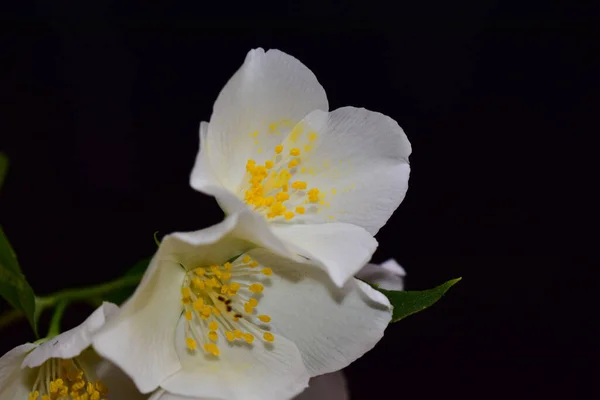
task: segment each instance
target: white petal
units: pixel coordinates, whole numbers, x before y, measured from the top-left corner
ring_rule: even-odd
[[[245,220],[253,213],[247,209],[245,212],[233,214],[220,223],[211,227],[192,232],[179,232],[168,235],[163,239],[161,246],[161,259],[176,262],[188,269],[202,264],[219,264],[233,256],[238,255],[252,247],[251,243],[233,233],[249,223]]]
[[[251,158],[261,162],[268,158],[274,147],[281,142],[292,127],[310,112],[317,109],[328,111],[327,97],[324,90],[312,72],[297,59],[278,50],[270,50],[266,52],[259,48],[249,52],[242,67],[236,72],[223,89],[216,100],[211,118],[206,142],[200,144],[207,147],[206,155],[210,158],[209,162],[222,183],[228,190],[235,192],[243,177],[247,160]],[[190,182],[195,189],[203,191],[201,183],[209,179],[202,176],[206,171],[201,168],[194,168]],[[271,124],[282,122],[278,134],[269,128]]]
[[[308,115],[302,122],[305,132],[313,132],[312,139],[310,133],[302,136],[294,145],[302,150],[300,173],[295,174],[291,180],[307,181],[308,188],[318,188],[322,197],[323,205],[314,205],[318,212],[307,212],[303,215],[294,217],[293,222],[301,221],[310,222],[344,222],[361,226],[374,235],[385,223],[404,198],[407,190],[410,170],[408,158],[411,152],[411,145],[402,129],[394,120],[382,114],[360,108],[344,107],[327,114],[321,111],[315,111]],[[305,146],[309,146],[311,150],[304,152]]]
[[[56,358],[69,359],[79,355],[85,349],[91,345],[92,341],[92,335],[105,325],[107,320],[114,317],[120,310],[115,304],[104,302],[101,306],[92,313],[82,324],[55,337],[41,344],[26,357],[23,363],[23,367],[38,367],[50,358]]]
[[[309,373],[313,376],[336,371],[345,367],[371,349],[382,337],[392,315],[390,304],[384,296],[373,301],[373,296],[366,296],[361,284],[370,289],[368,285],[351,278],[341,290],[332,284],[325,273],[318,268],[294,263],[261,250],[254,250],[248,253],[262,264],[272,268],[271,285],[265,285],[263,296],[256,309],[259,314],[269,315],[272,319],[269,325],[278,333],[294,342],[300,350]]]
[[[121,308],[121,312],[107,323],[93,338],[93,346],[99,354],[116,364],[128,374],[141,392],[147,393],[157,388],[162,380],[180,368],[179,360],[173,345],[176,325],[181,313],[180,291],[185,272],[181,266],[171,261],[162,261],[161,258],[163,245],[153,258],[143,279],[133,295]]]
[[[36,371],[28,368],[22,370],[21,365],[29,352],[37,347],[35,344],[27,343],[16,347],[5,354],[0,359],[0,399],[13,400],[27,399],[30,391],[34,382],[31,378],[35,379],[34,375]]]
[[[207,146],[208,122],[200,122],[200,129],[199,133],[200,139],[200,150],[197,155],[190,179],[190,185],[195,188],[201,188],[205,186],[223,186],[209,161],[207,153]]]
[[[370,264],[365,265],[356,275],[357,278],[370,283],[378,285],[382,289],[399,291],[404,289],[404,277],[406,273],[402,267],[393,259],[389,259],[380,265]]]
[[[237,400],[270,400],[278,400],[293,397],[307,387],[309,378],[298,349],[293,343],[282,337],[277,336],[273,344],[262,343],[260,338],[256,338],[253,344],[235,342],[230,343],[222,339],[218,343],[220,351],[220,357],[207,356],[202,351],[195,354],[188,351],[185,344],[183,317],[176,338],[178,351],[183,369],[165,380],[161,385],[167,391],[181,395],[202,398]]]
[[[309,259],[311,263],[318,265],[325,270],[336,285],[340,287],[366,264],[373,254],[377,247],[377,241],[363,228],[349,224],[341,223],[328,223],[326,224],[288,225],[279,224],[272,226],[272,230],[278,238],[284,241],[297,253]]]
[[[308,388],[293,400],[349,400],[349,395],[345,377],[342,371],[338,371],[333,373],[318,376],[310,379]]]

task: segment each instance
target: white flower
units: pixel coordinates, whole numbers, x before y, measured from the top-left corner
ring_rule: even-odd
[[[117,364],[133,379],[140,391],[150,393],[159,387],[173,394],[191,397],[234,400],[245,399],[278,400],[291,398],[306,388],[309,377],[336,371],[348,365],[373,347],[380,339],[391,318],[391,307],[386,297],[359,280],[351,279],[341,288],[336,287],[322,270],[311,265],[299,264],[238,239],[238,230],[245,227],[252,211],[243,211],[231,215],[218,225],[193,233],[175,233],[164,238],[136,292],[121,308],[119,315],[107,323],[94,337],[93,344],[98,353]]]
[[[294,398],[294,400],[349,400],[349,395],[346,380],[342,371],[334,372],[314,377],[310,379],[308,387],[301,393]],[[387,290],[403,290],[403,278],[406,274],[404,270],[393,258],[380,265],[374,264],[367,264],[357,275],[357,277],[372,284],[374,283]],[[178,395],[167,392],[163,389],[159,389],[153,394],[149,400],[203,400],[205,399]]]
[[[23,344],[6,353],[0,360],[0,399],[5,400],[45,400],[82,399],[93,400],[106,399],[110,390],[110,400],[134,400],[143,398],[129,378],[107,361],[102,359],[89,347],[91,343],[91,335],[118,311],[118,307],[110,303],[105,303],[96,310],[80,325],[38,345],[30,343]]]
[[[250,219],[245,238],[276,253],[299,260],[306,259],[325,269],[338,287],[358,272],[374,252],[377,243],[373,237],[400,204],[408,188],[410,144],[403,131],[394,120],[382,114],[360,108],[344,107],[329,113],[326,93],[312,72],[298,60],[280,51],[256,49],[249,52],[244,63],[222,90],[215,103],[210,123],[201,122],[200,131],[201,146],[190,180],[191,187],[214,196],[228,215],[250,207],[255,215]]]

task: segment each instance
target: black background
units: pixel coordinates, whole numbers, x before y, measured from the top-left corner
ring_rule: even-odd
[[[215,202],[187,186],[198,145],[198,123],[209,118],[217,94],[253,47],[278,48],[295,56],[312,69],[327,92],[331,109],[346,105],[361,106],[387,114],[400,122],[412,144],[410,189],[404,202],[378,235],[377,263],[394,256],[406,269],[408,290],[425,289],[460,275],[464,278],[443,300],[430,309],[390,327],[377,347],[346,370],[353,399],[420,397],[503,398],[580,397],[583,370],[597,354],[566,340],[580,316],[563,302],[565,257],[553,246],[559,213],[552,203],[566,190],[567,178],[561,154],[572,144],[568,134],[575,109],[590,107],[584,99],[589,88],[577,79],[593,69],[577,43],[588,36],[582,22],[589,16],[557,9],[552,3],[476,1],[368,2],[296,2],[289,4],[174,2],[163,4],[98,1],[15,3],[2,16],[2,49],[0,149],[9,155],[12,165],[0,197],[0,220],[36,293],[45,294],[66,287],[93,284],[119,276],[122,271],[155,250],[152,233],[199,229],[221,221],[223,215]],[[25,323],[1,333],[0,354],[32,337]],[[73,305],[64,320],[65,328],[79,324],[91,309]]]

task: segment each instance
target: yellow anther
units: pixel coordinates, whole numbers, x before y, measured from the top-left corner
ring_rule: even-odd
[[[252,305],[249,303],[245,303],[244,305],[244,309],[246,313],[252,313],[253,309]]]
[[[212,331],[210,331],[208,335],[209,339],[214,342],[216,342],[218,339],[218,334],[216,332]]]
[[[276,154],[280,154],[283,150],[283,145],[277,145],[275,148],[275,152]]]
[[[192,305],[193,305],[193,309],[196,311],[201,311],[204,307],[204,300],[201,298],[200,298],[195,301],[194,301]]]
[[[231,271],[232,269],[232,264],[230,262],[226,262],[224,265],[224,269],[227,271]]]
[[[229,342],[233,342],[235,340],[235,336],[233,332],[230,331],[226,331],[225,334],[226,338]]]
[[[255,160],[249,159],[247,162],[246,166],[246,170],[250,172],[252,172],[253,171],[256,164]]]
[[[301,206],[298,206],[295,208],[295,212],[298,214],[304,214],[305,212],[305,208]]]
[[[51,400],[50,396],[46,395],[43,395],[41,398],[41,400]]]
[[[267,276],[271,276],[273,272],[272,273],[272,269],[267,267],[268,268],[263,268],[261,272],[263,272],[261,273]]]
[[[203,281],[197,277],[194,277],[192,280],[193,285],[198,289],[203,290],[205,289],[205,285],[204,281]]]
[[[100,393],[98,391],[94,391],[90,396],[90,400],[100,400]]]
[[[192,338],[188,337],[187,339],[186,337],[186,345],[190,350],[194,350],[197,348],[197,344],[195,340]]]
[[[274,340],[275,339],[273,334],[269,332],[265,332],[263,335],[264,340],[268,342],[273,342]]]
[[[185,314],[185,319],[188,321],[192,320],[193,316],[192,312],[190,311],[186,311]]]
[[[288,220],[292,219],[294,217],[294,213],[290,211],[289,211],[284,214],[285,219]]]
[[[296,156],[296,157],[300,155],[300,149],[298,148],[292,148],[290,151],[290,155],[295,156]]]
[[[302,181],[296,181],[292,183],[292,188],[300,190],[303,190],[307,188],[307,183]]]
[[[225,284],[225,285],[222,286],[220,291],[222,295],[223,294],[226,294],[229,290],[229,286]]]
[[[215,307],[212,307],[211,309],[213,314],[215,315],[219,315],[221,314],[219,310]]]
[[[316,132],[310,132],[308,136],[309,140],[312,141],[316,140],[318,136]]]
[[[206,270],[204,268],[200,267],[195,269],[194,268],[194,273],[199,276],[204,276],[206,274]]]
[[[251,298],[250,297],[249,302],[252,306],[252,307],[256,307],[258,304],[258,300],[255,298]]]
[[[87,393],[91,395],[93,394],[95,390],[93,384],[89,382],[88,381],[86,388]]]
[[[247,255],[245,255],[242,260],[245,263],[249,263],[251,261],[251,257]]]
[[[294,158],[296,159],[292,159],[288,164],[288,168],[293,168],[297,166],[300,162],[298,158]]]
[[[209,317],[211,313],[211,307],[209,306],[204,306],[201,311],[201,316],[205,318],[205,319]]]
[[[241,285],[237,282],[233,282],[230,286],[230,292],[236,292],[240,289]]]
[[[289,190],[289,186],[288,184],[284,184],[281,189],[282,189],[283,192],[287,192]]]
[[[218,330],[218,323],[215,321],[211,321],[208,326],[209,330],[214,331]]]
[[[267,323],[271,321],[271,317],[267,315],[260,315],[259,314],[258,319],[261,321],[265,323]]]
[[[243,336],[243,332],[241,330],[237,329],[236,330],[235,329],[233,333],[235,337],[236,338],[242,338]]]
[[[181,301],[183,305],[189,305],[191,303],[191,299],[189,298],[182,298]]]
[[[186,299],[191,297],[191,291],[189,287],[185,287],[181,289],[182,297]]]
[[[259,263],[256,261],[252,261],[249,265],[249,267],[254,268],[259,266]]]
[[[255,283],[249,286],[249,290],[254,293],[260,293],[264,290],[264,286],[262,284],[258,283]]]
[[[270,160],[267,160],[265,163],[265,167],[268,169],[270,169],[274,166],[274,162]]]
[[[264,198],[264,205],[268,207],[269,207],[273,204],[275,200],[273,196],[269,196]]]
[[[212,343],[209,343],[204,345],[204,348],[206,352],[211,354],[215,356],[218,356],[220,353],[218,346]]]
[[[308,191],[308,200],[311,202],[315,203],[319,201],[319,191],[317,188],[313,188]]]
[[[281,202],[285,201],[289,199],[289,194],[284,192],[278,192],[275,197],[277,201]]]
[[[252,334],[248,333],[244,333],[243,338],[247,343],[252,343],[254,340],[254,336]]]

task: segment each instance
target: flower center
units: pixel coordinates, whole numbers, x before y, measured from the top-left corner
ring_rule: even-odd
[[[75,358],[71,359],[63,359],[51,358],[39,367],[37,378],[29,395],[28,400],[99,400],[106,397],[108,391],[104,385],[99,381],[93,382],[85,373],[79,362]]]
[[[216,356],[220,354],[218,344],[219,337],[223,337],[230,342],[241,340],[252,343],[257,335],[267,342],[274,342],[274,336],[270,331],[261,329],[258,325],[263,325],[270,322],[271,318],[267,315],[259,314],[256,310],[264,288],[260,282],[256,282],[258,276],[271,276],[273,271],[269,268],[263,267],[249,256],[244,254],[232,262],[227,262],[222,265],[212,265],[208,268],[200,267],[188,271],[184,280],[181,292],[185,313],[185,319],[186,345],[190,351],[195,351],[200,343],[205,352]]]
[[[320,205],[327,205],[324,199],[325,194],[315,187],[311,188],[305,180],[298,179],[298,176],[306,173],[314,175],[314,171],[303,166],[301,157],[302,151],[299,147],[294,147],[285,152],[282,144],[275,146],[273,158],[265,161],[264,165],[258,165],[254,159],[248,159],[246,167],[246,175],[241,190],[244,194],[244,199],[246,203],[253,206],[255,210],[265,215],[268,219],[281,220],[292,220],[297,214],[314,213],[318,211]],[[316,140],[316,134],[309,134],[309,140]],[[310,151],[310,145],[305,145],[305,151]],[[295,131],[292,131],[292,140]]]

